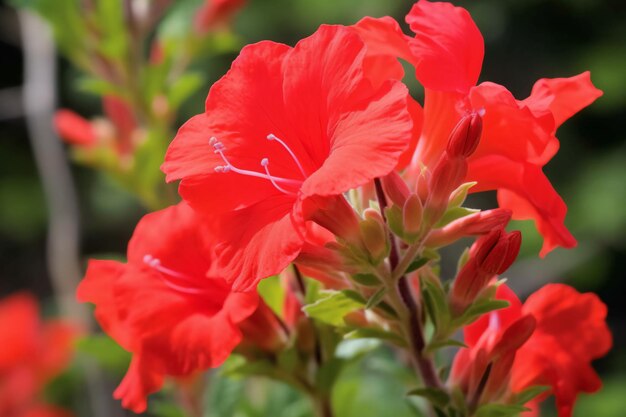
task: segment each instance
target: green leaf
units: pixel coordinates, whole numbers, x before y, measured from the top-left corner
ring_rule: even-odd
[[[170,402],[160,401],[151,402],[149,407],[150,413],[157,417],[189,417],[187,413],[178,405]]]
[[[414,389],[408,392],[407,395],[412,396],[417,396],[424,397],[438,407],[444,408],[448,405],[450,401],[450,397],[448,393],[441,389],[428,387],[423,387]]]
[[[475,414],[476,417],[512,417],[517,416],[524,411],[528,411],[527,408],[519,405],[509,404],[485,404],[478,408]]]
[[[365,286],[377,286],[381,284],[381,283],[377,276],[373,274],[355,274],[351,276],[354,281],[359,284]]]
[[[261,280],[256,289],[263,300],[272,310],[276,314],[280,317],[283,317],[284,311],[283,313],[286,292],[278,276],[273,276]]]
[[[460,341],[453,339],[445,339],[447,340],[435,341],[433,342],[428,345],[427,350],[428,351],[432,351],[445,347],[456,347],[467,348],[467,345]]]
[[[423,298],[429,315],[436,328],[438,333],[446,332],[450,322],[451,316],[447,301],[447,297],[445,292],[438,281],[427,276],[422,279],[423,291]]]
[[[524,405],[536,397],[545,392],[551,390],[551,386],[532,386],[516,394],[513,401],[519,405]]]
[[[428,263],[431,259],[424,257],[419,257],[414,260],[409,265],[406,270],[405,273],[409,273],[417,270]]]
[[[312,304],[324,296],[322,292],[322,285],[319,281],[309,278],[305,278],[305,285],[306,289],[305,300],[305,304]]]
[[[316,377],[316,385],[318,389],[324,394],[328,394],[331,392],[334,385],[342,370],[346,360],[339,358],[332,358],[331,360],[325,363],[318,371]]]
[[[211,377],[207,399],[208,404],[205,407],[205,417],[234,417],[237,407],[245,394],[245,379],[230,378],[218,373],[214,373]]]
[[[387,290],[385,287],[381,287],[375,294],[370,297],[365,306],[365,309],[371,309],[377,306],[384,298],[387,292]]]
[[[481,210],[467,208],[463,207],[454,207],[447,210],[442,217],[435,226],[437,228],[443,227],[453,221],[466,216],[480,211]]]
[[[459,186],[453,193],[448,205],[449,208],[456,208],[461,206],[465,201],[467,197],[469,189],[476,185],[478,182],[468,182]]]
[[[125,20],[123,6],[123,2],[119,1],[98,1],[97,4],[96,16],[98,27],[101,33],[97,46],[99,50],[105,57],[109,57],[115,59],[123,59],[128,46],[128,41],[127,36],[131,36],[129,35]]]
[[[300,362],[300,358],[297,349],[293,348],[289,348],[282,351],[278,354],[278,364],[281,369],[285,370],[291,374],[296,369]]]
[[[104,334],[87,336],[82,338],[77,341],[76,346],[77,350],[94,358],[103,369],[111,370],[115,372],[122,372],[126,370],[129,364],[131,355],[123,349],[112,339]]]
[[[104,80],[90,77],[80,78],[77,82],[77,88],[85,92],[86,92],[101,96],[107,95],[111,95],[124,98],[128,95],[124,90],[119,87]]]
[[[345,324],[343,317],[349,313],[365,307],[365,302],[356,292],[348,290],[342,291],[325,291],[320,293],[326,296],[309,305],[304,306],[302,310],[310,317],[333,326],[344,326]]]
[[[398,346],[402,347],[406,347],[407,345],[406,341],[399,335],[395,333],[378,328],[372,327],[365,327],[363,328],[357,328],[344,335],[344,339],[379,339],[386,340]]]
[[[486,299],[487,300],[478,301],[472,304],[463,314],[458,320],[460,324],[468,324],[472,322],[482,315],[490,312],[508,307],[510,305],[508,301],[504,300]]]
[[[180,77],[170,86],[168,94],[168,100],[170,105],[173,109],[177,109],[181,104],[200,88],[204,83],[205,80],[201,73],[186,73]]]
[[[403,214],[401,208],[395,205],[385,208],[385,216],[387,220],[387,223],[391,231],[396,235],[400,237],[404,237]]]

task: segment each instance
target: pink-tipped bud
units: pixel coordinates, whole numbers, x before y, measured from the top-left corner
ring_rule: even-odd
[[[507,234],[503,229],[497,229],[483,236],[476,241],[470,250],[470,259],[459,272],[453,284],[450,294],[450,301],[456,314],[462,313],[475,299],[493,277],[506,271],[518,255],[521,244],[521,234],[518,230]]]
[[[451,157],[446,153],[444,153],[433,170],[429,185],[430,193],[429,197],[426,203],[426,213],[431,224],[437,221],[446,211],[451,193],[461,184],[467,173],[467,163],[464,158],[456,157]]]
[[[423,208],[422,204],[419,198],[416,194],[411,194],[406,201],[403,207],[403,221],[404,231],[408,234],[415,234],[419,233],[422,224]]]
[[[425,244],[430,247],[440,247],[448,245],[464,237],[486,234],[496,229],[504,228],[508,223],[512,214],[511,210],[498,208],[499,209],[488,210],[479,212],[463,217],[452,222],[442,228],[432,231]]]
[[[416,186],[416,192],[422,202],[426,202],[430,193],[430,187],[429,189],[430,179],[430,174],[427,170],[423,170],[417,177]]]
[[[401,207],[403,206],[410,193],[409,188],[406,183],[402,178],[396,171],[392,171],[391,173],[382,178],[382,185],[385,193],[393,203]]]
[[[453,130],[448,141],[447,152],[451,157],[462,157],[467,158],[475,151],[479,143],[482,131],[482,117],[476,112],[466,114],[462,117]]]

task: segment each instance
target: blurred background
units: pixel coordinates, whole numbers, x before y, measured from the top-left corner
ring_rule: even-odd
[[[486,54],[481,79],[503,84],[519,98],[526,98],[537,78],[571,76],[590,69],[594,83],[605,95],[559,129],[560,151],[547,167],[546,173],[569,207],[566,223],[580,243],[576,250],[558,249],[542,260],[537,257],[541,242],[532,224],[518,223],[512,226],[524,230],[523,254],[507,275],[510,283],[523,297],[548,281],[563,281],[582,291],[595,291],[609,307],[608,321],[615,338],[613,352],[595,364],[606,385],[598,395],[581,398],[574,416],[610,417],[623,415],[626,386],[626,279],[626,134],[623,124],[626,119],[626,1],[617,0],[473,0],[454,2],[469,9],[485,38]],[[50,193],[42,185],[41,166],[36,161],[27,128],[21,87],[24,82],[24,22],[9,3],[1,0],[0,11],[0,298],[24,289],[36,294],[48,315],[64,304],[71,314],[78,314],[69,295],[52,279],[51,268],[64,268],[48,258],[46,247],[51,216]],[[225,73],[241,45],[267,39],[292,44],[313,32],[322,23],[352,24],[364,16],[392,15],[401,22],[413,3],[407,0],[250,0],[233,21],[231,46],[192,65],[204,75],[201,87],[184,103],[177,116],[177,126],[201,110],[210,85]],[[76,198],[77,213],[69,212],[74,223],[59,227],[80,227],[79,259],[81,269],[88,258],[123,254],[135,224],[147,209],[136,197],[101,172],[66,161],[75,187],[59,191],[64,196],[58,210]],[[346,410],[338,416],[370,416],[391,415],[388,409],[379,409],[370,399],[402,391],[379,363],[386,360],[384,352],[379,357],[348,373],[339,387]],[[58,106],[72,109],[86,117],[101,114],[100,100],[85,89],[81,74],[63,58],[54,55],[53,60],[58,66],[54,81]],[[263,416],[301,416],[297,410],[287,411],[279,404],[293,404],[292,392],[273,391]],[[68,378],[58,383],[52,395],[64,401],[75,401],[72,389],[80,389]],[[493,196],[475,196],[475,205],[493,203]],[[365,371],[368,378],[357,393],[359,377]],[[111,388],[119,379],[119,372],[111,371]],[[412,415],[400,408],[393,415]],[[200,3],[193,0],[181,0],[177,3]]]

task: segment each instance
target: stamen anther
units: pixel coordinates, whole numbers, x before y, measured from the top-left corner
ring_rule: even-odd
[[[304,178],[308,178],[300,162],[293,151],[290,148],[286,143],[275,135],[271,133],[265,138],[270,141],[275,141],[285,148],[295,162]]]
[[[268,164],[269,166],[269,159],[266,157],[261,160],[261,166],[265,168],[264,169],[266,173],[268,178],[274,187],[278,190],[286,194],[295,194],[292,192],[290,192],[279,186],[273,178],[269,171]]]

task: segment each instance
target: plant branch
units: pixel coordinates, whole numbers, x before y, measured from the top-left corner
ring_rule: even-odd
[[[387,283],[390,296],[392,302],[402,317],[405,333],[410,345],[413,360],[425,385],[434,388],[442,388],[443,386],[437,374],[432,358],[424,355],[425,342],[420,313],[420,309],[415,300],[403,269],[396,281],[393,276],[398,270],[400,262],[398,246],[394,235],[389,230],[390,247],[389,264],[392,277],[391,282]],[[382,216],[387,221],[384,211],[387,206],[387,200],[379,179],[375,179],[375,189]],[[417,245],[415,256],[419,251],[421,245]],[[409,258],[405,254],[403,260]]]

